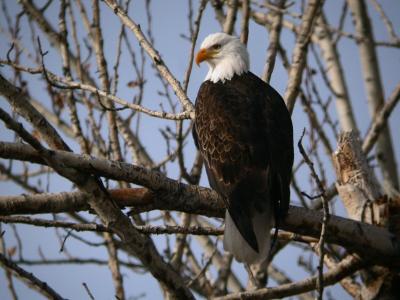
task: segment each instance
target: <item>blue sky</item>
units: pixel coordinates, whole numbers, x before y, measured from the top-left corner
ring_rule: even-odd
[[[162,55],[164,61],[178,80],[182,81],[188,64],[190,44],[179,35],[188,33],[187,14],[187,1],[177,0],[170,1],[155,0],[151,1],[153,34],[156,39],[155,46]],[[112,299],[114,291],[110,274],[107,267],[95,266],[66,265],[61,267],[55,266],[24,267],[48,283],[61,294],[71,299],[86,299],[87,296],[82,286],[82,281],[87,283],[96,299]],[[367,132],[370,122],[357,46],[353,42],[343,37],[338,45],[357,121],[363,136]],[[18,225],[17,229],[24,241],[23,256],[28,259],[38,258],[39,249],[48,259],[63,257],[59,250],[59,243],[53,229],[44,229]],[[167,124],[174,128],[174,123],[142,115],[139,135],[144,145],[155,161],[161,161],[165,156],[165,144],[159,130]],[[386,99],[399,81],[400,53],[397,49],[378,47],[378,55]],[[266,30],[251,22],[248,48],[250,53],[251,69],[256,75],[261,75],[264,65],[268,36]],[[138,296],[145,292],[145,299],[156,299],[161,297],[157,283],[151,276],[134,274],[126,269],[122,268],[127,296]],[[114,64],[117,38],[121,24],[111,11],[102,3],[102,20],[105,50],[110,73]],[[163,89],[155,74],[155,70],[147,63],[145,71],[147,82],[143,105],[153,109],[160,109],[160,103],[168,109],[165,98],[161,97],[158,92]],[[274,262],[296,281],[308,275],[296,265],[300,250],[294,247],[290,247],[277,256]],[[120,85],[118,96],[129,101],[134,95],[136,91],[126,87],[127,83],[135,78],[128,55],[123,54],[120,70]],[[72,256],[106,258],[106,250],[102,247],[88,247],[70,238],[66,246]],[[220,27],[215,19],[213,10],[208,6],[204,15],[197,45],[210,33],[220,31]],[[199,87],[207,71],[206,64],[199,67],[194,66],[188,90],[188,97],[194,102]],[[278,57],[271,83],[282,95],[286,91],[287,75]],[[129,14],[146,32],[147,24],[143,0],[133,1]],[[296,105],[293,117],[295,143],[297,142],[304,127],[309,125],[300,105]],[[399,1],[386,0],[381,2],[396,29],[400,28]],[[42,35],[42,41],[49,52],[45,62],[51,71],[61,74],[59,54],[47,44]],[[377,13],[370,7],[369,11],[374,25],[375,38],[381,40],[388,40],[387,32]],[[324,10],[330,21],[337,25],[339,17],[338,1],[330,1],[326,3]],[[71,191],[71,184],[63,179],[56,177],[51,179],[49,192]],[[43,299],[35,292],[28,289],[17,280],[14,280],[20,299]],[[47,105],[49,100],[42,85],[37,85],[37,80],[32,79],[29,84],[33,89],[32,95]],[[22,190],[11,182],[0,182],[0,195],[21,194]],[[285,29],[281,38],[290,58],[295,41],[294,35]],[[6,231],[5,237],[8,248],[17,244],[11,226],[3,225],[2,230]],[[54,2],[45,15],[51,19],[53,26],[57,26],[58,5]],[[4,272],[0,271],[0,299],[9,299],[4,276]],[[26,47],[30,49],[29,29],[25,20],[22,24],[21,36]],[[188,167],[192,161],[195,153],[192,141],[189,138],[185,153]],[[400,110],[397,106],[390,121],[392,129],[400,127]],[[311,188],[307,178],[308,170],[304,169],[300,172],[302,179],[299,184],[307,191]],[[13,135],[0,124],[0,140],[13,141]],[[179,174],[176,162],[168,164],[169,176],[176,179]],[[334,175],[325,154],[320,151],[331,183]],[[335,298],[346,299],[347,295],[339,287],[331,289]],[[398,137],[392,136],[398,163],[400,159],[400,143]],[[1,42],[0,47],[0,58],[5,59],[9,44]],[[323,99],[327,98],[328,92],[321,80],[318,80]],[[349,15],[344,26],[346,31],[354,32]],[[21,11],[17,4],[8,2],[12,14]],[[100,242],[99,238],[91,234],[81,234],[90,240]],[[234,267],[245,279],[243,268],[235,263]],[[157,241],[160,248],[164,247],[165,239],[158,236]],[[3,67],[0,71],[3,75],[10,76],[10,69]],[[127,32],[132,43],[138,49],[134,35]],[[9,110],[8,104],[0,97],[0,106]],[[79,151],[77,144],[73,141],[67,140],[74,150]],[[0,24],[2,31],[6,29],[4,18],[0,17]],[[204,173],[201,180],[201,185],[208,186]],[[24,62],[32,66],[33,62],[25,58]],[[194,1],[195,15],[197,14],[197,1]],[[300,159],[300,154],[296,151],[296,162]],[[239,33],[240,16],[236,28]],[[344,213],[339,204],[338,213]],[[81,110],[80,115],[84,118],[85,111]],[[333,105],[331,111],[335,117]],[[80,27],[81,34],[85,31]],[[294,198],[293,203],[299,202]],[[2,32],[2,38],[6,35]]]

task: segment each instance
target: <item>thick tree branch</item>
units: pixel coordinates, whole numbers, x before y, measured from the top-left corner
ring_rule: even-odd
[[[335,169],[337,176],[337,189],[345,207],[349,218],[373,224],[378,224],[380,216],[376,201],[382,196],[381,189],[371,169],[368,165],[367,159],[361,148],[361,143],[356,133],[352,132],[344,132],[339,136],[337,150],[332,154],[335,164]]]
[[[336,108],[341,129],[345,131],[349,131],[351,130],[358,131],[350,99],[342,65],[336,45],[334,42],[324,13],[321,13],[317,21],[317,25],[312,36],[312,40],[320,46],[321,54],[325,61],[325,69],[330,79],[330,82],[336,102]]]
[[[358,44],[360,56],[359,54],[362,70],[362,75],[364,80],[369,111],[371,116],[375,119],[378,113],[382,108],[384,104],[384,94],[382,82],[382,78],[380,74],[378,58],[374,45],[374,38],[371,24],[365,0],[347,0],[350,9],[352,13],[353,21],[356,32],[362,39]],[[390,127],[387,125],[380,134],[376,144],[377,159],[383,175],[384,181],[384,187],[387,193],[392,196],[396,193],[392,190],[399,190],[399,184],[397,170],[397,165],[390,133]]]
[[[94,174],[116,180],[122,180],[144,186],[152,190],[151,191],[144,189],[139,191],[145,196],[141,197],[135,193],[133,199],[140,202],[135,204],[134,208],[136,212],[158,209],[165,210],[174,210],[214,217],[222,217],[224,213],[224,203],[217,193],[207,188],[180,183],[167,177],[161,173],[125,163],[90,157],[62,151],[53,151],[53,158],[66,166],[74,168],[88,174]],[[352,251],[367,254],[379,261],[388,261],[400,255],[398,242],[391,233],[385,229],[371,225],[331,215],[328,225],[326,238],[327,242],[339,244]],[[318,238],[320,233],[320,223],[322,219],[322,213],[298,207],[291,206],[287,219],[282,225],[282,229],[301,234]],[[17,196],[16,198],[2,199],[0,208],[1,214],[17,213],[32,212],[24,203],[34,204],[37,212],[48,212],[47,209],[56,207],[59,212],[63,211],[60,202],[50,201],[51,197],[43,195],[31,195]],[[0,147],[0,157],[40,162],[41,158],[27,145],[1,142]],[[76,203],[78,207],[83,208],[84,199],[77,193],[68,198],[71,203]],[[63,206],[66,211],[76,209],[67,205]],[[19,208],[13,210],[13,206]]]

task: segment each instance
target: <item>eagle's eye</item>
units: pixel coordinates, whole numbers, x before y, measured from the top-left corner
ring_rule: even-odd
[[[211,49],[216,50],[218,50],[222,47],[221,44],[213,44],[215,45],[211,46]]]

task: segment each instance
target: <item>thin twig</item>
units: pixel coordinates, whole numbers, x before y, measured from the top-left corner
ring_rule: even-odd
[[[125,300],[125,292],[123,282],[123,276],[121,275],[120,260],[118,256],[118,247],[113,239],[112,234],[108,233],[104,233],[104,240],[105,240],[109,258],[108,261],[108,265],[111,272],[115,288],[115,295],[116,299],[121,300]]]
[[[104,232],[113,233],[112,229],[108,228],[101,224],[93,223],[81,224],[70,222],[55,221],[36,218],[32,218],[23,216],[0,216],[0,222],[9,223],[13,223],[28,224],[36,226],[45,227],[65,228],[79,232],[83,231]],[[164,226],[142,225],[136,225],[135,227],[141,232],[145,234],[154,234],[158,235],[167,234],[175,234],[179,233],[183,234],[202,235],[223,235],[223,229],[218,229],[210,227],[192,226],[187,227],[181,226]]]
[[[200,4],[196,20],[195,21],[195,27],[192,33],[191,40],[192,42],[190,51],[188,67],[185,74],[184,85],[183,90],[187,92],[188,87],[193,64],[195,46],[200,28],[201,20],[208,0],[202,0]],[[177,148],[178,161],[181,173],[181,176],[185,179],[190,183],[195,183],[192,177],[187,171],[185,167],[183,155],[183,122],[178,120],[177,125],[177,131],[178,133],[177,138],[178,150]]]
[[[391,41],[395,43],[399,43],[399,39],[396,34],[392,23],[385,13],[381,5],[378,1],[375,0],[371,0],[375,8],[380,15],[382,20],[385,25],[390,36]]]
[[[100,22],[100,9],[99,0],[92,0],[93,20],[91,28],[92,32],[90,36],[93,42],[92,44],[95,50],[96,61],[100,75],[101,86],[104,91],[108,94],[110,93],[110,80],[107,67],[107,63],[104,52],[103,34]],[[116,111],[114,111],[114,103],[107,98],[105,98],[105,102],[109,108],[106,112],[108,126],[109,146],[111,150],[108,154],[110,158],[111,157],[116,160],[121,161],[122,159],[121,147],[118,134],[118,130],[116,120]]]
[[[91,300],[95,300],[94,296],[93,295],[85,282],[82,282],[82,284],[89,297]]]
[[[104,266],[108,264],[108,261],[104,260],[101,260],[93,258],[83,259],[78,258],[58,259],[50,259],[46,258],[42,260],[37,260],[21,259],[17,261],[13,261],[16,263],[22,265],[34,266],[41,265],[70,265],[75,264],[80,265],[91,264],[95,265]],[[145,269],[142,265],[130,262],[120,261],[120,263],[122,266],[142,272]]]
[[[195,27],[193,33],[191,37],[191,46],[188,65],[184,78],[183,85],[183,89],[186,93],[188,88],[188,87],[194,59],[194,53],[197,39],[200,28],[201,21],[203,14],[205,8],[208,1],[209,0],[202,0],[200,4],[196,20],[194,21]]]
[[[322,226],[319,240],[318,244],[320,257],[318,271],[318,275],[316,285],[319,295],[318,299],[323,300],[324,280],[323,271],[325,250],[324,245],[326,237],[327,231],[327,226],[329,219],[329,206],[326,199],[325,193],[325,188],[319,178],[314,168],[313,163],[309,158],[302,145],[302,140],[305,133],[305,129],[304,129],[301,137],[298,142],[298,146],[299,150],[310,169],[312,177],[314,178],[321,193],[321,197],[323,205],[323,215]]]
[[[194,278],[189,281],[187,285],[190,287],[191,286],[203,275],[211,264],[214,256],[216,254],[217,250],[218,249],[216,243],[217,245],[218,239],[216,239],[215,247],[214,247],[215,249],[208,259],[204,266],[201,270]]]
[[[342,6],[340,18],[339,23],[337,27],[338,32],[344,31],[343,30],[347,14],[348,9],[348,5],[346,1],[345,0]],[[339,39],[343,36],[339,34],[336,34],[336,36],[333,40],[333,44],[335,48],[336,47],[339,41]]]
[[[66,0],[61,1],[59,16],[59,26],[60,36],[63,38],[60,42],[60,50],[62,59],[63,67],[63,74],[68,80],[72,80],[72,75],[70,63],[71,59],[68,54],[70,54],[68,40],[68,33],[67,28],[66,15],[68,4]],[[74,139],[77,140],[83,153],[89,153],[88,141],[84,137],[82,130],[81,123],[78,115],[76,103],[74,96],[73,90],[67,90],[65,98],[69,109],[69,114],[72,125],[72,129],[74,133]],[[44,67],[44,64],[41,65]]]
[[[43,53],[41,42],[39,37],[37,37],[37,41],[39,50],[39,54],[41,55],[41,63],[43,74],[44,77],[46,81],[50,86],[54,86],[60,89],[67,89],[69,88],[64,86],[56,83],[51,80],[50,80],[46,67],[45,68],[44,58],[48,53],[48,51],[44,52]]]
[[[129,109],[129,106],[125,105],[124,106],[120,108],[116,108],[112,107],[113,108],[107,107],[106,107],[105,103],[104,105],[99,94],[97,90],[96,93],[95,93],[97,97],[96,97],[98,101],[98,102],[103,109],[107,111],[120,111],[124,110]]]
[[[64,250],[65,244],[67,240],[71,234],[72,230],[69,230],[63,240],[60,247],[59,252],[63,252]]]
[[[7,281],[7,285],[10,292],[11,296],[13,300],[18,300],[18,298],[14,284],[11,270],[5,268],[5,274]],[[5,240],[3,236],[4,235],[4,231],[2,231],[2,227],[0,223],[0,253],[7,254],[8,257],[12,257],[6,247]],[[20,247],[17,251],[19,252],[21,250]]]

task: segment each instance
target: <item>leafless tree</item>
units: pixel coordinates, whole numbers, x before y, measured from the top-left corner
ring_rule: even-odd
[[[264,299],[296,296],[300,299],[323,298],[344,290],[353,299],[399,299],[400,272],[400,202],[398,170],[396,163],[399,157],[398,127],[393,130],[393,113],[400,98],[400,81],[394,77],[394,84],[384,81],[382,61],[390,59],[379,54],[384,50],[399,62],[400,42],[393,17],[378,0],[322,1],[183,0],[174,13],[187,19],[187,29],[171,24],[167,34],[180,36],[186,56],[176,58],[186,64],[186,73],[174,74],[168,55],[157,49],[175,48],[155,33],[154,15],[167,1],[65,0],[55,1],[1,0],[0,103],[1,134],[0,149],[0,178],[3,189],[0,198],[0,264],[3,268],[7,295],[16,300],[22,295],[15,281],[20,281],[46,298],[61,299],[72,297],[66,292],[57,291],[52,284],[58,278],[42,279],[31,266],[57,266],[61,271],[64,264],[108,266],[114,284],[109,287],[117,299],[129,299],[127,273],[154,277],[164,297],[170,299],[216,298],[221,299]],[[292,206],[279,234],[273,253],[275,259],[252,270],[236,263],[222,247],[224,203],[213,190],[200,186],[202,158],[195,150],[191,136],[195,93],[201,82],[191,80],[194,54],[199,44],[199,31],[210,22],[217,24],[211,32],[220,31],[238,35],[252,54],[252,33],[255,29],[265,31],[265,39],[257,41],[257,47],[266,50],[262,60],[255,62],[263,65],[261,77],[266,81],[274,81],[274,67],[286,70],[287,77],[281,90],[297,130],[298,145],[292,179]],[[54,253],[38,251],[36,257],[26,258],[23,251],[32,246],[21,224],[39,227],[50,243],[59,243],[60,253],[57,259],[48,258]],[[91,257],[74,253],[70,239],[87,249],[103,247],[108,256],[96,255]],[[361,67],[357,72],[344,62],[345,46],[359,52],[350,59],[357,60]],[[81,289],[89,299],[97,299],[96,288],[82,281]],[[352,82],[355,73],[363,81],[365,93],[355,93]],[[279,262],[290,256],[297,256],[297,263],[281,266]],[[306,276],[296,277],[293,270],[301,270]],[[49,227],[56,233],[56,240],[45,228]]]

